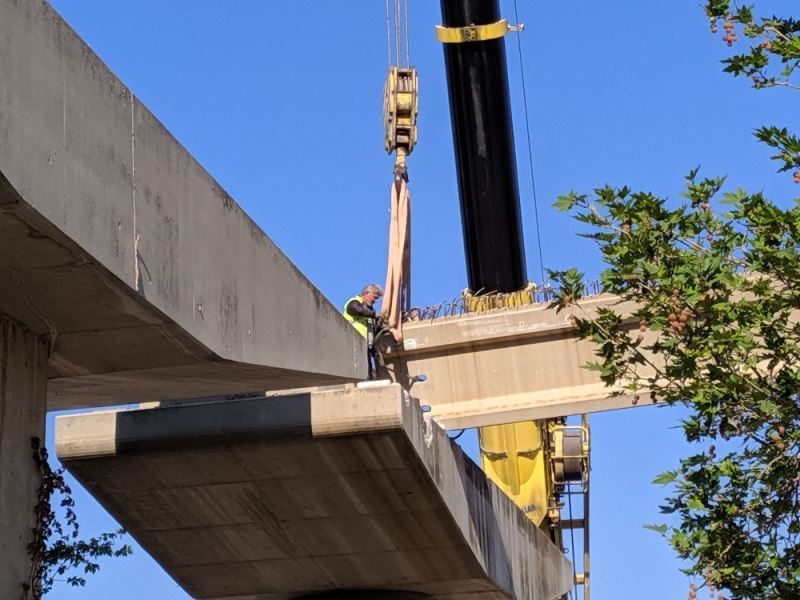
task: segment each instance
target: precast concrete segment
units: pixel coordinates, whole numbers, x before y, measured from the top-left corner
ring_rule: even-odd
[[[40,476],[33,458],[32,438],[38,438],[43,444],[45,423],[47,345],[19,323],[0,314],[0,558],[0,598],[16,599],[22,596],[24,583],[31,584],[31,557],[27,548],[32,541]]]
[[[388,339],[380,350],[392,380],[410,389],[423,405],[430,405],[433,418],[445,429],[486,426],[646,405],[651,403],[646,389],[635,394],[619,389],[608,389],[596,373],[583,367],[589,362],[597,360],[592,342],[578,339],[568,309],[559,313],[544,304],[518,308],[409,322],[403,325],[404,341],[398,345]],[[630,314],[636,306],[609,294],[581,301],[581,316],[593,314],[599,307],[612,305],[623,315]],[[638,324],[632,321],[631,328],[638,335]],[[649,372],[646,367],[638,367],[644,376]],[[414,381],[421,374],[425,374],[425,381]],[[654,334],[647,332],[645,346]]]
[[[325,592],[410,592],[444,600],[500,599],[551,600],[571,589],[572,568],[563,555],[441,430],[424,417],[417,403],[397,385],[314,392],[127,411],[61,416],[56,421],[56,451],[67,468],[109,510],[188,593],[199,599],[284,600]]]
[[[0,309],[53,341],[48,374],[50,408],[59,408],[329,384],[363,378],[366,374],[365,342],[231,198],[43,0],[0,0],[0,221]]]

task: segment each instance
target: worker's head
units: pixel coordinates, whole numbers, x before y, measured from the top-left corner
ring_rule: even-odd
[[[371,307],[383,294],[382,290],[380,286],[376,284],[368,284],[362,289],[361,295],[366,305]]]

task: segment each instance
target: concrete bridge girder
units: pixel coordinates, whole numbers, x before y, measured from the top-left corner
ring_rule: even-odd
[[[418,405],[397,384],[380,387],[306,393],[58,417],[56,427],[57,453],[64,464],[188,592],[199,599],[252,597],[287,600],[318,592],[367,589],[412,592],[443,600],[493,599],[552,600],[572,587],[572,568],[561,551],[505,496],[442,430],[425,418]]]
[[[0,301],[0,362],[0,580],[0,597],[18,598],[30,564],[28,553],[37,486],[29,438],[43,438],[45,410],[84,407],[347,382],[366,377],[366,343],[325,298],[44,0],[0,0]]]
[[[445,429],[479,427],[647,405],[651,403],[646,389],[635,394],[621,389],[610,390],[600,379],[597,373],[583,368],[586,363],[596,360],[591,342],[578,340],[568,310],[559,313],[543,304],[518,308],[404,323],[404,340],[400,345],[387,340],[382,353],[391,379],[411,389],[421,404],[431,406],[431,416]],[[612,306],[623,315],[631,315],[636,306],[611,295],[601,295],[581,303],[581,309],[591,316],[599,307]],[[425,381],[415,382],[414,376],[425,374]],[[652,371],[640,366],[640,374],[644,376]],[[631,328],[638,335],[638,325],[631,320]],[[648,357],[657,364],[656,357]]]
[[[33,332],[49,338],[48,391],[50,409],[327,384],[365,377],[366,353],[364,342],[321,294],[198,163],[43,0],[0,0],[0,80],[0,240],[0,312],[24,323]]]

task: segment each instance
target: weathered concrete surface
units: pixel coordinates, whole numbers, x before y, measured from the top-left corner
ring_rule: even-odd
[[[387,342],[382,351],[390,378],[407,387],[415,375],[424,374],[427,381],[413,383],[413,394],[422,404],[431,406],[431,413],[438,424],[447,429],[495,425],[630,407],[634,405],[634,395],[620,391],[613,397],[595,372],[583,368],[586,363],[597,360],[590,342],[577,339],[569,310],[559,314],[543,305],[404,323],[402,345]],[[617,297],[605,295],[582,301],[581,306],[589,315],[599,307],[613,304],[623,315],[632,311],[633,303],[621,303]],[[649,394],[643,390],[639,405],[649,404]]]
[[[34,510],[40,479],[32,454],[31,437],[44,441],[44,421],[46,397],[46,345],[24,327],[0,314],[0,598],[14,600],[21,596],[23,583],[30,580],[31,562],[27,547],[32,541],[32,530],[35,524]]]
[[[49,367],[49,406],[57,408],[316,385],[363,378],[366,372],[364,341],[196,161],[43,0],[0,0],[0,289],[0,310],[54,341]]]
[[[561,553],[439,428],[425,422],[417,404],[395,384],[381,388],[345,390],[121,412],[102,412],[57,418],[56,451],[66,466],[192,596],[205,599],[274,600],[294,598],[314,592],[351,589],[391,590],[424,593],[438,599],[500,599],[551,600],[571,588],[572,568]]]

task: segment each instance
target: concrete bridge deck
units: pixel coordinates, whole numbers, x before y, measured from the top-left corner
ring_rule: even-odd
[[[0,459],[0,598],[18,598],[33,563],[26,549],[33,538],[34,510],[40,477],[31,455],[31,438],[44,439],[45,410],[269,390],[347,382],[366,377],[366,343],[325,298],[44,0],[0,0]]]
[[[366,373],[366,345],[323,296],[45,1],[41,0],[0,0],[0,311],[49,341],[50,353],[47,372],[49,409],[126,403],[132,400],[175,398],[318,385],[363,378]]]
[[[119,412],[105,412],[59,417],[56,426],[57,453],[64,464],[190,594],[201,599],[282,600],[317,592],[351,589],[415,592],[443,600],[492,599],[552,600],[572,587],[572,569],[565,557],[439,428],[426,422],[418,406],[398,385],[369,389],[353,389]]]

